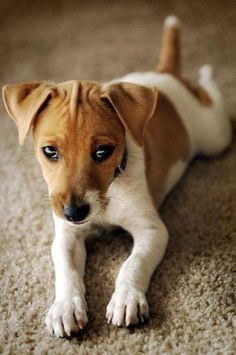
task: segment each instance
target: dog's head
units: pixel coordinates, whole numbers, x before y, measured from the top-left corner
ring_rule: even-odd
[[[90,220],[106,207],[106,192],[113,179],[117,168],[121,163],[125,150],[125,137],[126,131],[139,145],[143,146],[143,133],[145,125],[153,114],[155,108],[157,95],[155,90],[132,84],[124,83],[113,84],[105,87],[94,82],[84,81],[71,81],[55,85],[47,82],[37,82],[6,85],[3,89],[3,97],[8,113],[14,120],[18,129],[20,145],[24,142],[25,138],[31,127],[33,131],[34,145],[37,158],[42,168],[43,175],[47,183],[52,206],[56,215],[73,223],[84,223]]]

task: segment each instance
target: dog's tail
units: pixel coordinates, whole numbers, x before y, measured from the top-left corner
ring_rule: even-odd
[[[156,70],[161,73],[170,73],[173,75],[178,77],[180,74],[180,65],[181,67],[180,58],[180,23],[179,19],[175,16],[171,15],[166,18],[164,24],[162,39],[161,46],[159,62],[157,65]]]

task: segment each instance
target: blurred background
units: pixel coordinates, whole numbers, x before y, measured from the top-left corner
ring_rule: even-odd
[[[183,67],[185,72],[193,78],[196,74],[199,66],[205,63],[213,63],[230,107],[233,105],[231,86],[235,77],[236,69],[235,55],[236,51],[235,39],[236,27],[236,2],[232,0],[195,0],[191,1],[183,0],[138,0],[134,1],[90,0],[83,1],[79,0],[51,0],[45,1],[10,0],[1,2],[0,7],[1,28],[0,35],[0,77],[1,83],[40,79],[47,79],[57,81],[62,81],[70,79],[90,79],[102,81],[113,78],[134,70],[151,70],[157,61],[162,22],[166,16],[173,13],[180,17],[183,23]]]
[[[219,157],[210,159],[195,159],[182,180],[162,207],[161,214],[170,232],[170,240],[165,258],[153,276],[148,294],[151,317],[150,322],[144,326],[128,329],[120,329],[107,325],[105,318],[106,306],[113,291],[116,274],[122,262],[128,257],[133,242],[123,234],[117,235],[112,234],[88,243],[88,259],[85,279],[90,322],[84,333],[71,340],[58,340],[49,336],[44,326],[44,316],[54,297],[54,274],[50,251],[54,231],[51,215],[46,196],[47,191],[32,149],[32,142],[30,137],[23,148],[18,146],[17,131],[13,121],[9,119],[0,98],[0,274],[0,353],[9,354],[53,355],[58,354],[117,354],[121,355],[138,354],[235,354],[235,331],[233,324],[235,315],[234,298],[236,248],[235,241],[236,202],[235,165],[236,143],[235,139],[227,152]],[[236,117],[236,0],[108,0],[64,0],[1,0],[0,5],[0,86],[7,83],[44,79],[58,82],[73,79],[109,80],[131,71],[152,69],[157,62],[163,21],[168,14],[178,15],[183,23],[182,48],[183,70],[186,76],[196,80],[199,67],[207,63],[212,64],[224,96],[228,113]]]

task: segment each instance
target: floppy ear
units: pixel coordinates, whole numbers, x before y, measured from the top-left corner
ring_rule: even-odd
[[[20,145],[23,145],[25,139],[35,118],[46,106],[52,95],[53,91],[51,86],[46,82],[32,82],[30,83],[25,83],[6,85],[4,86],[2,91],[4,104],[8,113],[14,120],[18,129],[18,132]]]
[[[102,94],[101,98],[104,99],[105,98],[109,100],[112,106],[118,115],[122,123],[128,132],[139,145],[143,147],[143,137],[144,129],[149,119],[153,116],[156,105],[157,99],[157,90],[138,85],[126,82],[122,83],[112,84],[105,89]]]

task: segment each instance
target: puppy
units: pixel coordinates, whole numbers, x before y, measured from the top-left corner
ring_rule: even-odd
[[[23,143],[28,132],[32,128],[36,156],[42,168],[42,172],[47,184],[52,207],[55,226],[55,237],[52,247],[52,256],[56,272],[55,300],[46,317],[46,324],[49,332],[59,337],[67,336],[84,328],[88,320],[83,279],[86,254],[85,239],[95,225],[109,226],[114,225],[121,226],[132,235],[134,242],[132,253],[121,267],[115,285],[115,290],[107,307],[106,320],[117,326],[127,326],[146,320],[149,312],[146,294],[151,276],[164,255],[168,240],[168,232],[158,213],[161,202],[181,177],[191,159],[198,154],[210,156],[221,152],[229,145],[231,138],[231,125],[225,113],[222,98],[209,66],[203,67],[200,71],[199,86],[194,86],[184,79],[180,71],[179,24],[177,18],[170,16],[165,21],[159,63],[156,72],[132,73],[111,82],[100,84],[96,82],[75,80],[58,84],[47,82],[36,82],[7,85],[3,88],[3,96],[7,111],[14,120],[18,129],[20,145]]]

